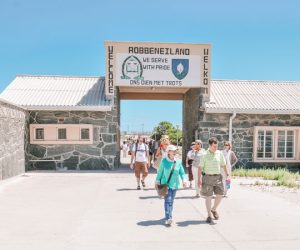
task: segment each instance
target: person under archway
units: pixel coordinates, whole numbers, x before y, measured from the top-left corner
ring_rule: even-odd
[[[130,168],[133,169],[135,165],[135,173],[137,184],[137,189],[139,190],[141,189],[140,184],[141,183],[143,187],[146,187],[145,182],[145,180],[148,175],[148,169],[150,166],[150,161],[149,148],[144,139],[142,136],[138,136],[138,140],[137,143],[133,144],[131,152],[131,159]],[[141,179],[141,175],[142,173],[142,177]]]

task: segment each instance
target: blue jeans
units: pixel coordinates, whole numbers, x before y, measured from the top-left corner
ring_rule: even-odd
[[[164,205],[165,213],[165,218],[166,220],[171,219],[172,219],[173,204],[176,193],[177,190],[175,189],[168,189],[168,194],[166,195],[164,199],[165,199]]]

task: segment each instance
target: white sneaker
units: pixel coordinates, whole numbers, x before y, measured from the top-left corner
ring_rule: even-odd
[[[165,221],[165,225],[170,226],[171,226],[173,221],[171,220],[173,219],[169,219]]]

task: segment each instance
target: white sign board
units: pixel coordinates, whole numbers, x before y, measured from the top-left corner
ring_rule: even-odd
[[[106,95],[114,94],[114,86],[149,87],[163,87],[204,88],[203,94],[209,94],[210,70],[210,45],[196,44],[157,43],[111,42],[106,42]]]

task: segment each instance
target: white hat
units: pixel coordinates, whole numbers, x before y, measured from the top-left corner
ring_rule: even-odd
[[[177,149],[177,147],[173,145],[168,145],[167,149],[165,150],[170,151],[176,151]]]

